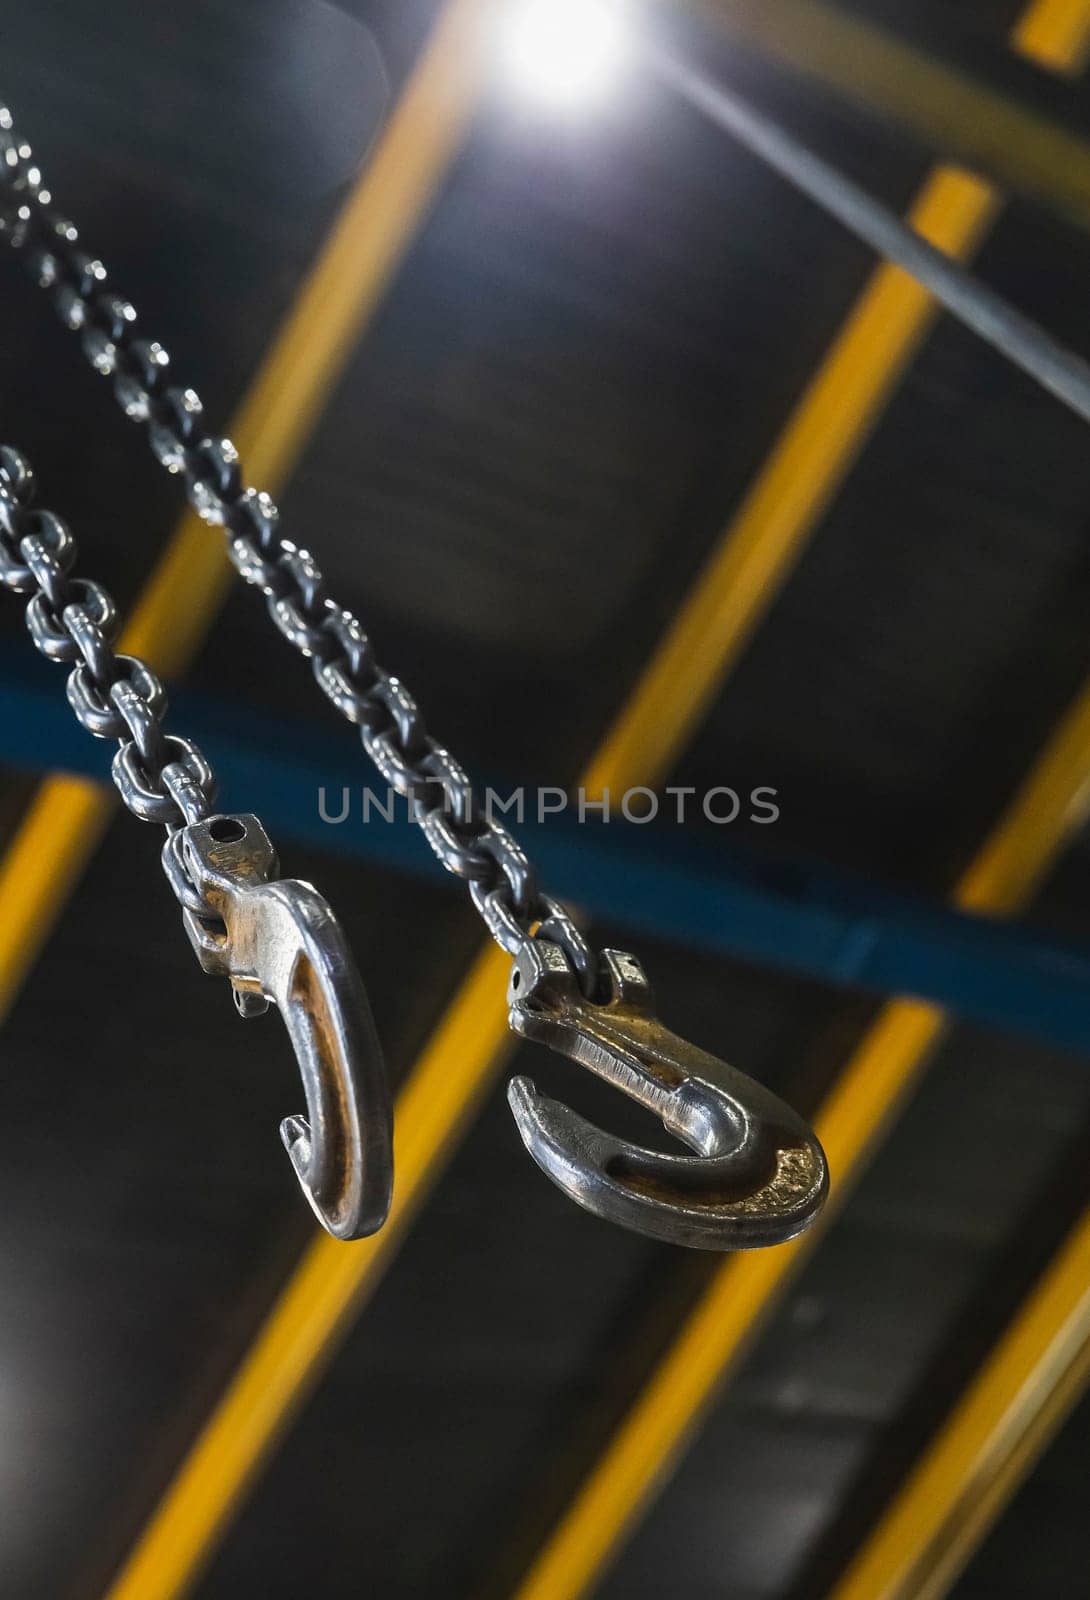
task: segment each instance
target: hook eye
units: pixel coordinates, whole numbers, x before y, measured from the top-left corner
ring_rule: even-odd
[[[182,915],[204,970],[230,978],[240,1012],[249,1017],[274,1004],[285,1022],[303,1081],[308,1113],[285,1118],[279,1130],[301,1186],[324,1229],[344,1241],[376,1232],[387,1216],[392,1186],[391,1109],[383,1061],[364,989],[342,931],[327,901],[307,882],[276,879],[277,857],[257,817],[247,814],[214,817],[181,829],[169,843],[182,853],[190,880],[221,926],[187,908]]]
[[[541,1169],[578,1204],[604,1219],[653,1238],[706,1249],[733,1250],[781,1243],[805,1229],[816,1218],[828,1189],[825,1155],[809,1126],[769,1090],[671,1032],[654,1015],[651,991],[638,959],[624,951],[606,950],[602,957],[608,994],[602,1003],[588,1002],[561,947],[535,940],[516,957],[508,990],[509,1020],[516,1033],[547,1044],[585,1066],[658,1115],[665,1127],[697,1154],[665,1156],[606,1134],[563,1104],[540,1094],[527,1077],[514,1078],[508,1088],[509,1102],[524,1143]]]

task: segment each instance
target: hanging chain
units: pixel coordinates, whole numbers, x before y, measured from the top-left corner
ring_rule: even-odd
[[[244,485],[239,455],[230,440],[208,434],[198,394],[169,381],[169,357],[162,345],[139,336],[134,307],[111,288],[104,265],[81,248],[76,227],[56,211],[28,145],[15,135],[10,111],[0,105],[0,233],[23,257],[33,279],[50,295],[65,326],[78,333],[90,365],[113,381],[115,396],[127,417],[145,424],[153,453],[170,473],[183,475],[189,501],[205,522],[224,528],[231,561],[245,581],[263,591],[271,618],[284,638],[311,663],[317,684],[340,713],[359,728],[362,745],[387,785],[410,802],[412,813],[441,864],[466,882],[475,906],[498,945],[516,957],[537,933],[563,948],[588,996],[599,987],[598,961],[566,910],[537,888],[534,869],[518,842],[481,807],[468,777],[450,753],[429,735],[415,701],[401,682],[378,666],[369,639],[351,613],[330,597],[313,556],[280,535],[278,511],[268,493]],[[122,775],[136,798],[161,778],[168,788],[153,802],[164,815],[178,805],[171,785],[182,767],[202,794],[200,781],[185,764],[180,746],[167,743],[137,675],[107,676],[112,668],[105,652],[105,629],[95,618],[97,585],[89,602],[75,607],[87,616],[87,652],[59,621],[61,609],[46,592],[37,598],[66,649],[92,674],[88,654],[108,673],[92,690],[112,730],[119,727],[135,752],[123,759]],[[123,705],[147,708],[131,712],[137,733],[109,695],[124,681]],[[171,758],[155,771],[147,768],[166,754]]]
[[[97,582],[71,575],[78,549],[66,524],[52,512],[34,508],[35,478],[27,459],[9,446],[0,446],[0,585],[18,594],[30,595],[26,613],[27,629],[40,652],[53,661],[73,664],[66,685],[69,703],[80,724],[95,737],[117,739],[119,747],[111,765],[114,782],[126,807],[140,819],[161,824],[169,830],[163,859],[168,878],[183,906],[198,915],[218,920],[195,888],[173,840],[180,829],[209,817],[216,788],[211,766],[193,741],[163,730],[167,701],[161,681],[141,659],[114,651],[118,614],[109,593]]]
[[[67,698],[80,724],[94,736],[118,740],[111,773],[122,800],[135,816],[167,827],[161,864],[183,909],[183,923],[203,969],[230,978],[239,1012],[254,1017],[274,1003],[285,1023],[303,1078],[309,1115],[287,1118],[280,1131],[301,1185],[322,1225],[337,1238],[358,1238],[380,1227],[388,1209],[391,1185],[389,1093],[366,997],[333,911],[309,884],[280,878],[276,854],[256,815],[212,816],[215,781],[210,765],[193,741],[165,731],[166,697],[161,682],[143,660],[114,650],[118,613],[102,585],[71,575],[78,551],[68,526],[52,512],[34,508],[34,474],[24,455],[0,445],[0,586],[29,597],[25,621],[36,646],[48,659],[73,664],[67,682]]]

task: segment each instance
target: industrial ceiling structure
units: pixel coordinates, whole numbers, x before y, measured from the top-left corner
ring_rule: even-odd
[[[774,793],[775,808],[580,822],[576,803],[516,828],[599,943],[640,950],[666,1020],[816,1120],[834,1182],[822,1222],[792,1244],[725,1258],[654,1243],[578,1211],[526,1159],[502,1087],[516,1066],[619,1132],[647,1138],[644,1117],[574,1067],[505,1032],[505,959],[409,828],[362,821],[365,759],[110,397],[13,253],[0,252],[0,440],[22,449],[170,687],[173,713],[214,757],[228,808],[260,812],[291,875],[314,879],[337,905],[363,972],[396,1087],[396,1199],[386,1230],[350,1246],[315,1236],[275,1132],[299,1091],[287,1041],[272,1021],[245,1022],[195,965],[150,839],[110,802],[107,756],[72,723],[57,674],[31,653],[15,596],[0,613],[0,993],[5,1161],[0,1166],[0,1594],[16,1600],[348,1600],[766,1600],[1080,1597],[1090,1568],[1090,1175],[1090,532],[1087,427],[631,59],[577,104],[537,93],[545,45],[504,51],[515,0],[196,0],[188,7],[6,4],[3,91],[56,194],[283,512],[465,764],[498,790]],[[1090,257],[1090,1],[648,0],[624,24],[764,108],[1070,347],[1084,354]],[[560,4],[559,55],[589,80],[595,44]]]

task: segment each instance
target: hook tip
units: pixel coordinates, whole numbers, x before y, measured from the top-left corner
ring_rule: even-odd
[[[300,1115],[286,1117],[280,1124],[281,1139],[301,1182],[307,1187],[309,1170],[311,1165],[312,1153],[311,1130],[306,1118]]]
[[[521,1119],[530,1112],[535,1101],[539,1098],[534,1082],[523,1074],[509,1080],[507,1091],[508,1102],[513,1114],[521,1127]]]

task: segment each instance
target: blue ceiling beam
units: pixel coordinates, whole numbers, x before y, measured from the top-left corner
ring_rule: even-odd
[[[962,1018],[1090,1054],[1090,953],[1058,944],[1019,924],[999,923],[877,888],[863,880],[811,862],[774,857],[659,824],[577,824],[570,814],[559,814],[543,824],[530,820],[515,829],[533,856],[550,891],[616,928],[873,993],[912,996],[936,1003]],[[416,828],[406,820],[361,822],[361,791],[368,784],[380,798],[383,791],[366,760],[337,727],[290,723],[180,689],[174,696],[170,726],[196,738],[219,774],[224,809],[256,809],[274,835],[458,887],[438,866]],[[0,646],[0,763],[33,771],[62,770],[108,782],[112,745],[90,739],[71,717],[57,672],[8,643]],[[350,816],[339,825],[322,820],[317,801],[323,785],[330,815],[339,810],[342,788],[352,796]]]

